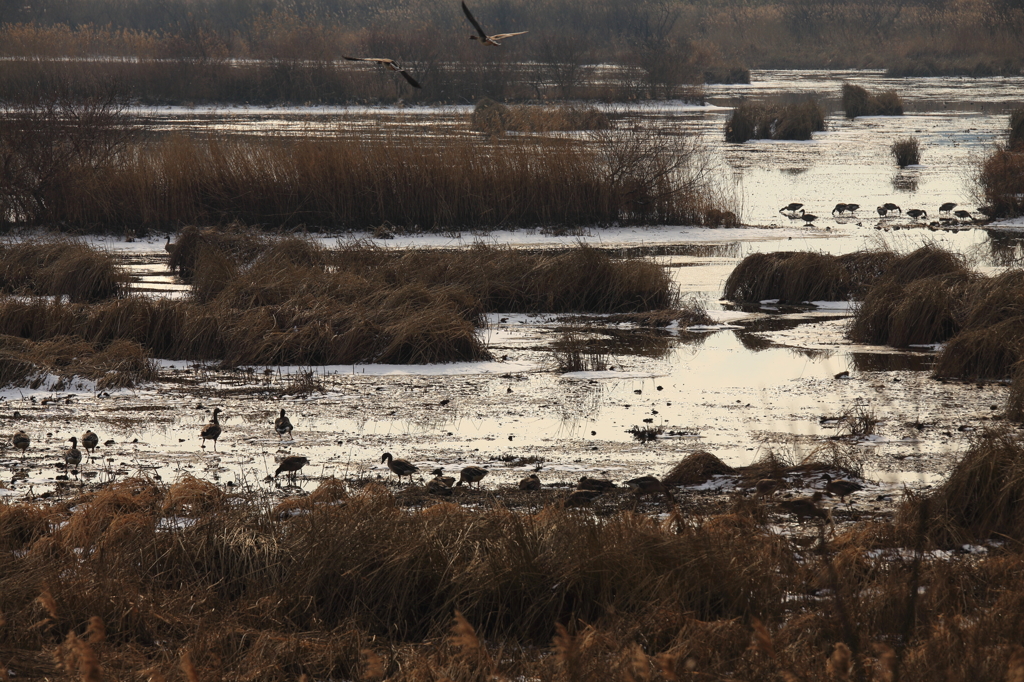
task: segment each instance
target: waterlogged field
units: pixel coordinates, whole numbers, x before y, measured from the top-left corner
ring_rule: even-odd
[[[512,486],[533,472],[547,485],[572,487],[583,475],[623,480],[647,474],[663,476],[690,453],[707,450],[732,467],[747,467],[771,453],[795,464],[838,441],[863,473],[866,491],[854,496],[852,506],[835,504],[837,519],[890,512],[905,486],[922,491],[937,483],[978,434],[1003,412],[1008,387],[931,380],[932,347],[904,351],[852,344],[843,337],[852,304],[826,301],[786,310],[769,302],[745,310],[719,300],[724,280],[744,255],[781,250],[816,250],[837,254],[884,244],[903,252],[928,242],[969,255],[980,271],[994,272],[1016,253],[1014,243],[995,239],[982,229],[954,232],[879,232],[846,226],[825,235],[810,228],[707,230],[694,228],[594,231],[570,239],[526,231],[475,237],[410,236],[384,241],[392,248],[463,248],[477,242],[509,242],[523,249],[565,249],[579,239],[613,253],[648,254],[666,267],[685,298],[702,303],[716,324],[662,328],[608,323],[600,316],[488,314],[480,334],[493,360],[432,365],[258,366],[221,371],[216,364],[161,360],[159,381],[133,389],[98,391],[90,381],[56,386],[52,376],[35,389],[6,389],[2,409],[5,420],[30,434],[34,442],[25,455],[8,448],[1,458],[6,496],[14,498],[63,497],[87,486],[143,475],[169,483],[189,474],[232,490],[287,496],[310,491],[332,476],[360,486],[372,480],[398,485],[380,458],[386,451],[410,461],[421,471],[411,482],[422,485],[436,467],[453,474],[470,464],[488,469],[483,488],[493,491]],[[181,298],[189,287],[167,273],[162,241],[126,243],[99,239],[98,244],[125,258],[134,277],[133,287],[152,296]],[[555,352],[568,329],[591,339],[603,368],[560,373]],[[100,435],[100,448],[77,469],[65,470],[60,453],[88,427]],[[687,504],[700,507],[707,496],[749,491],[749,483],[727,476],[690,490]],[[293,481],[273,473],[286,456],[304,456],[310,461]],[[218,407],[224,434],[204,447],[198,433]],[[283,408],[296,427],[290,438],[279,438],[271,424]],[[796,476],[787,495],[819,488],[819,478]],[[656,429],[658,438],[640,443],[631,431]]]

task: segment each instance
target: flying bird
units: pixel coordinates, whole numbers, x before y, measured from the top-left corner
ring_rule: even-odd
[[[467,18],[476,30],[479,35],[470,35],[469,38],[480,42],[484,45],[488,45],[497,46],[501,45],[500,41],[507,38],[527,33],[528,31],[501,34],[487,35],[481,26],[474,17],[464,2],[462,2],[462,9]]]
[[[344,59],[352,61],[370,62],[378,64],[392,71],[400,73],[409,84],[414,88],[421,89],[422,87],[416,80],[393,59],[383,58],[359,58],[346,56],[342,55]]]

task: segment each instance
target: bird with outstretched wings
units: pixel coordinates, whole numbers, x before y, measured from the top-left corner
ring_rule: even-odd
[[[478,35],[470,35],[469,38],[480,42],[484,45],[490,45],[497,46],[502,44],[498,41],[511,37],[528,33],[527,31],[489,35],[485,32],[463,1],[461,4],[464,13],[469,21],[477,31]]]
[[[352,61],[369,62],[378,64],[392,71],[399,72],[411,86],[418,89],[422,87],[416,80],[393,59],[383,58],[362,58],[343,56],[344,59]]]

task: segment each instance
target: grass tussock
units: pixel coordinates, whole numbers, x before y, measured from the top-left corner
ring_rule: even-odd
[[[1018,145],[1015,149],[1003,148],[998,149],[982,161],[978,173],[977,181],[987,206],[991,209],[991,217],[1008,218],[1024,215],[1024,147]]]
[[[117,109],[105,110],[107,117],[69,129],[60,120],[88,110],[71,102],[47,117],[28,106],[6,113],[35,131],[30,136],[9,125],[0,130],[0,222],[32,225],[62,225],[69,229],[168,229],[190,224],[240,224],[295,228],[309,226],[332,230],[370,229],[387,224],[407,231],[528,226],[562,226],[628,224],[719,224],[725,209],[706,171],[707,159],[695,142],[673,140],[639,127],[601,133],[596,140],[519,136],[488,140],[455,132],[435,137],[417,136],[283,139],[271,136],[240,139],[196,138],[180,135],[144,140],[126,134],[117,138]],[[558,116],[565,121],[597,116],[563,108]],[[545,120],[546,114],[524,114],[525,119]],[[81,145],[91,152],[68,156]],[[602,128],[592,119],[587,126]]]
[[[484,97],[476,103],[471,117],[471,129],[494,135],[501,135],[507,132],[543,133],[560,131],[607,130],[611,128],[611,123],[607,115],[592,106],[583,106],[572,104],[553,106],[519,105],[508,106]]]
[[[715,476],[732,474],[736,471],[713,454],[703,451],[699,451],[688,455],[671,469],[662,479],[665,485],[672,487],[692,485],[698,485],[706,482]]]
[[[1016,109],[1010,112],[1009,131],[1007,145],[1010,150],[1019,151],[1024,148],[1024,109]]]
[[[112,255],[78,242],[67,240],[32,239],[24,241],[0,244],[0,292],[62,297],[75,302],[90,302],[125,296],[130,277],[117,259]]]
[[[566,329],[552,345],[552,352],[558,371],[563,373],[574,372],[600,372],[608,369],[609,356],[604,344],[588,335],[584,329]]]
[[[890,148],[890,152],[899,167],[904,168],[910,165],[916,165],[920,163],[920,148],[918,138],[911,137],[898,139],[893,142]]]
[[[953,468],[946,480],[930,495],[913,499],[903,510],[906,524],[920,524],[920,514],[927,514],[929,541],[940,546],[955,546],[987,539],[1021,538],[1024,534],[1024,445],[1014,433],[993,431],[982,434]]]
[[[789,303],[823,300],[836,301],[862,298],[873,283],[893,266],[896,256],[888,251],[865,251],[836,256],[810,252],[782,252],[753,254],[743,259],[731,273],[725,284],[723,298],[738,302],[755,302],[774,299]]]
[[[813,132],[825,130],[825,111],[813,98],[802,103],[783,105],[765,102],[745,102],[735,108],[725,127],[725,138],[727,142],[741,143],[753,139],[796,140],[810,140]]]
[[[71,388],[77,378],[95,382],[96,391],[129,388],[156,380],[158,369],[140,344],[128,339],[115,339],[103,344],[96,344],[85,341],[79,337],[59,335],[39,341],[4,335],[0,337],[0,387],[15,387],[46,388],[57,391]]]
[[[303,236],[276,238],[239,229],[222,231],[188,228],[182,232],[170,255],[171,265],[192,284],[191,296],[183,301],[129,297],[91,304],[52,300],[0,299],[0,333],[37,345],[66,337],[80,343],[74,357],[94,357],[109,383],[117,377],[146,376],[146,357],[215,361],[224,365],[327,365],[372,362],[410,364],[481,360],[490,357],[477,332],[484,312],[625,313],[680,309],[678,295],[666,270],[651,260],[614,258],[586,245],[562,251],[529,252],[503,247],[480,246],[458,251],[394,251],[356,242],[329,249]],[[16,383],[35,373],[35,356],[20,348],[7,359],[2,377]],[[119,365],[111,366],[109,347],[126,351]]]
[[[555,682],[596,682],[610,679],[874,679],[873,670],[911,682],[932,680],[936,669],[1002,680],[1019,665],[1020,624],[1004,615],[1021,604],[1024,557],[1011,545],[961,561],[907,552],[1001,535],[1020,537],[1020,444],[1004,437],[986,439],[971,452],[932,498],[907,500],[900,522],[865,521],[807,548],[780,533],[765,505],[738,500],[726,514],[673,516],[664,523],[626,510],[601,517],[555,506],[528,513],[500,507],[468,509],[447,501],[407,510],[378,485],[344,495],[308,495],[298,513],[271,514],[261,499],[217,495],[185,479],[169,488],[131,479],[60,505],[0,505],[0,545],[11,551],[0,579],[1,642],[11,667],[34,677],[128,679],[142,669],[150,679],[375,679],[414,680],[543,679]],[[183,509],[203,509],[184,524],[177,515]]]
[[[895,90],[891,90],[876,94],[869,93],[866,89],[860,86],[844,83],[842,89],[842,106],[848,119],[853,119],[859,116],[896,116],[903,115],[904,109],[902,100]]]

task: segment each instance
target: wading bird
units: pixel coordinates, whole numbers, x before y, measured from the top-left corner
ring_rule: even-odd
[[[343,54],[343,58],[350,61],[370,62],[379,64],[385,68],[397,72],[402,75],[405,80],[414,88],[421,89],[421,85],[393,59],[383,58],[360,58],[345,56]]]
[[[19,430],[12,436],[12,445],[21,451],[24,457],[25,453],[31,442],[29,437],[23,430]]]
[[[536,474],[531,474],[519,481],[519,490],[530,491],[540,490],[541,486],[541,482]]]
[[[922,218],[927,219],[927,211],[920,209],[909,209],[906,214],[916,220]]]
[[[276,432],[282,439],[286,434],[290,437],[293,427],[289,419],[286,415],[285,410],[281,409],[279,418],[275,419],[274,426]]]
[[[611,480],[603,479],[596,479],[583,476],[576,487],[581,490],[589,490],[604,491],[616,488],[616,485]]]
[[[274,474],[275,478],[282,472],[288,473],[293,480],[301,468],[310,462],[306,457],[298,456],[290,456],[283,459]]]
[[[826,473],[822,476],[822,480],[827,481],[823,489],[827,494],[839,496],[841,502],[846,502],[845,497],[863,489],[862,485],[855,482],[844,479],[839,479],[833,480],[830,475]]]
[[[219,408],[214,408],[211,421],[202,428],[200,434],[202,441],[201,447],[205,448],[205,440],[213,440],[214,444],[213,448],[215,452],[217,441],[222,432],[221,426],[219,425],[218,414],[223,411]]]
[[[963,221],[972,220],[973,222],[973,216],[969,211],[963,210],[958,210],[953,212],[953,215],[957,218]]]
[[[900,207],[893,203],[885,203],[882,207],[888,212],[895,210],[902,215],[902,211]]]
[[[888,211],[883,206],[879,206],[875,209],[880,217],[884,217],[887,216]]]
[[[456,486],[461,486],[464,481],[471,486],[472,483],[477,483],[477,487],[480,488],[480,481],[489,473],[488,470],[475,466],[469,466],[461,469],[459,481]]]
[[[837,203],[832,211],[833,216],[838,212],[841,215],[849,210],[849,205],[844,203]]]
[[[808,225],[819,217],[813,214],[805,213],[800,216]]]
[[[796,516],[801,520],[805,518],[820,518],[826,520],[831,520],[831,516],[828,511],[819,507],[818,504],[823,498],[822,492],[816,491],[812,496],[796,498],[779,502],[779,507],[788,512]]]
[[[441,470],[437,468],[435,477],[427,482],[427,490],[428,494],[443,496],[449,496],[453,494],[452,484],[454,483],[454,478],[441,476]]]
[[[402,477],[406,476],[410,477],[410,483],[413,474],[418,473],[418,468],[406,460],[402,459],[394,459],[390,452],[387,452],[382,455],[381,463],[387,463],[388,468],[398,476],[400,484]]]
[[[478,35],[470,35],[469,38],[478,41],[484,45],[499,46],[501,40],[511,37],[527,33],[528,31],[501,34],[487,35],[470,11],[464,1],[461,4],[464,14],[476,30]]]
[[[767,478],[756,481],[755,487],[756,495],[762,498],[773,496],[775,492],[782,487],[782,481],[777,479]]]
[[[633,489],[636,496],[635,504],[639,502],[640,498],[644,495],[663,493],[666,497],[670,504],[675,501],[668,486],[654,476],[645,476],[634,479],[625,482],[625,485]]]
[[[855,203],[848,203],[850,204],[846,204],[846,211],[852,213],[856,211],[860,208],[860,205]]]
[[[99,443],[98,435],[88,429],[81,437],[81,442],[86,451],[91,454],[95,454],[94,451]]]
[[[72,436],[69,440],[73,443],[71,447],[63,452],[63,457],[67,466],[78,466],[82,460],[82,454],[80,450],[78,450],[77,445],[78,439]]]
[[[799,211],[803,213],[802,207],[805,206],[801,203],[793,202],[781,208],[779,211],[782,214],[787,214],[787,213],[792,215]]]
[[[947,202],[940,205],[939,210],[940,213],[950,213],[958,204],[954,202]]]
[[[438,468],[430,472],[435,476],[435,480],[440,482],[449,487],[452,487],[455,483],[455,478],[450,476],[444,476],[442,468]]]

